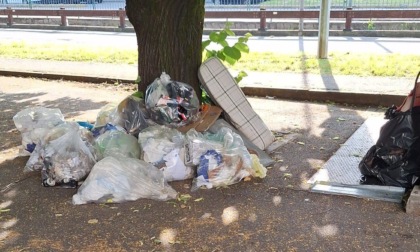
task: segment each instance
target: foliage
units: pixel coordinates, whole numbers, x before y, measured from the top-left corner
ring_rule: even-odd
[[[209,40],[202,41],[202,50],[204,54],[204,60],[205,60],[211,57],[216,57],[232,66],[236,63],[241,59],[243,53],[249,53],[249,48],[247,44],[248,40],[252,35],[250,33],[246,33],[243,37],[239,37],[236,43],[232,46],[227,42],[226,38],[229,36],[236,36],[234,32],[229,27],[233,24],[228,22],[225,26],[221,31],[214,31],[209,34]],[[243,78],[247,76],[246,72],[240,71],[235,79],[238,84]]]
[[[371,18],[368,22],[368,26],[367,29],[370,30],[374,30],[375,29],[375,25],[373,21],[372,20]]]
[[[325,60],[319,60],[315,55],[299,53],[289,53],[291,54],[268,52],[251,52],[248,54],[243,54],[240,61],[234,65],[229,67],[229,69],[236,70],[248,69],[249,71],[266,72],[291,72],[302,73],[302,72],[319,74],[321,72],[325,73],[327,70],[322,68],[327,66],[333,75],[381,76],[406,77],[411,77],[416,75],[420,68],[420,58],[418,54],[385,54],[333,52],[329,54],[329,58]],[[135,64],[138,54],[136,48],[128,49],[116,48],[112,48],[100,45],[95,47],[74,45],[66,45],[55,43],[50,43],[32,44],[20,42],[0,42],[0,57],[18,58],[27,59],[40,59],[64,61],[80,61],[110,63],[121,64]],[[322,64],[321,61],[328,61],[328,64]]]

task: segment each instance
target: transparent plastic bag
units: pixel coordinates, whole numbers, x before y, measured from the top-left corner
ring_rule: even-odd
[[[117,104],[111,103],[109,103],[101,108],[97,115],[96,122],[95,120],[94,128],[102,127],[106,125],[106,124],[110,122],[110,117],[109,119],[110,114],[114,112],[116,110]]]
[[[145,161],[154,165],[159,166],[164,163],[164,157],[173,150],[177,148],[182,148],[184,144],[184,135],[180,132],[175,129],[170,128],[163,126],[159,125],[149,127],[141,131],[138,136],[138,142],[141,148],[141,159]]]
[[[47,187],[52,186],[73,187],[77,187],[77,182],[83,180],[89,173],[96,161],[94,156],[86,142],[82,140],[80,129],[77,123],[70,124],[70,129],[63,135],[51,141],[45,146],[43,156],[43,162],[44,166],[42,168],[41,173],[43,185]]]
[[[167,182],[174,181],[183,180],[193,178],[195,173],[193,167],[185,165],[185,160],[184,162],[185,153],[184,155],[185,150],[184,148],[178,149],[180,148],[176,148],[163,157],[163,158],[165,162],[165,166],[160,169],[164,172],[163,173],[165,178]]]
[[[95,142],[95,148],[97,156],[97,160],[100,160],[107,156],[122,157],[135,158],[140,159],[140,147],[138,143],[136,138],[133,136],[117,130],[110,130],[112,131],[107,131],[103,134],[98,137]]]
[[[167,181],[172,181],[188,179],[194,177],[194,171],[192,167],[188,165],[185,165],[184,135],[180,132],[178,130],[159,125],[155,126],[152,126],[139,133],[138,141],[142,151],[141,155],[141,159],[156,166],[162,170]]]
[[[20,150],[20,155],[25,156],[29,155],[34,150],[37,143],[48,133],[50,129],[60,124],[64,123],[64,118],[60,110],[55,108],[32,107],[23,110],[17,113],[13,118],[14,123],[17,129],[21,132],[22,136],[22,146]]]
[[[112,111],[109,115],[110,123],[114,125],[118,125],[125,129],[127,133],[128,133],[134,136],[137,136],[139,132],[149,126],[146,120],[147,116],[147,111],[144,104],[143,100],[137,97],[133,96],[129,96],[119,103],[115,110]]]
[[[197,169],[197,177],[193,183],[193,191],[200,187],[205,186],[208,188],[232,185],[239,182],[244,178],[250,176],[254,174],[252,168],[248,167],[244,164],[244,158],[238,153],[232,153],[228,154],[219,152],[214,150],[209,150],[200,157],[200,163]]]
[[[92,171],[73,197],[73,204],[77,205],[89,203],[118,203],[128,201],[133,201],[141,198],[145,198],[159,200],[168,200],[176,198],[177,192],[167,184],[161,171],[152,165],[144,161],[131,158],[126,158],[106,157],[100,161],[93,167]]]
[[[214,134],[208,132],[201,134],[193,129],[187,132],[187,144],[190,145],[186,159],[188,159],[195,164],[198,156],[197,176],[194,180],[192,190],[195,190],[202,186],[209,188],[221,186],[226,186],[237,183],[247,176],[257,176],[252,166],[252,160],[250,155],[243,142],[241,137],[228,128],[222,127]],[[198,146],[202,148],[194,148],[194,142],[203,144],[195,144]]]
[[[149,127],[148,118],[148,113],[145,107],[144,100],[140,98],[130,95],[123,100],[118,104],[110,103],[101,108],[101,109],[97,116],[96,121],[92,130],[96,136],[105,132],[108,125],[112,125],[117,128],[121,127],[128,133],[135,136],[143,129]]]
[[[202,134],[193,129],[188,131],[186,135],[185,152],[185,163],[188,165],[198,165],[200,162],[200,158],[206,151],[211,150],[216,150],[221,151],[223,148],[223,142],[218,141],[214,141],[207,138]]]
[[[230,124],[223,119],[219,119],[209,128],[208,132],[215,133],[219,131],[222,127],[226,127],[230,129],[234,132],[241,136],[242,139],[246,147],[249,151],[250,153],[254,153],[258,156],[259,160],[260,163],[264,166],[268,166],[272,165],[275,161],[263,150],[262,150],[248,139],[240,132],[237,130]]]
[[[145,101],[146,107],[149,112],[151,119],[158,123],[158,124],[165,125],[172,127],[180,127],[188,124],[198,119],[199,117],[200,105],[199,100],[193,88],[189,85],[185,83],[170,80],[170,76],[163,72],[160,77],[147,87],[145,97]]]
[[[63,123],[51,129],[48,129],[48,131],[42,138],[38,140],[34,150],[31,154],[24,168],[24,172],[39,171],[44,167],[45,147],[45,146],[49,144],[49,142],[58,138],[62,136],[70,130],[71,130],[71,125],[67,123]]]

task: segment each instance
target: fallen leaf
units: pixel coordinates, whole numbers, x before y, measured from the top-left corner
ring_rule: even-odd
[[[290,173],[286,173],[282,175],[284,176],[283,177],[287,178],[291,178],[293,175]]]
[[[158,239],[154,239],[154,243],[159,244],[161,243],[161,240]]]
[[[177,205],[177,203],[175,202],[170,201],[165,203],[170,204],[172,204],[175,208]]]
[[[190,198],[191,200],[192,196],[188,194],[182,194],[178,196],[178,201],[183,201],[185,204]]]
[[[134,212],[132,213],[136,213],[140,211],[136,209],[132,211]]]
[[[305,143],[303,142],[297,142],[297,144],[301,145],[305,145]]]
[[[337,136],[332,139],[334,140],[339,140],[341,138]]]
[[[193,201],[198,202],[205,200],[204,199],[204,198],[198,198]]]
[[[87,222],[90,224],[97,224],[98,222],[98,220],[96,219],[91,219]]]
[[[270,166],[269,166],[265,168],[269,169],[267,170],[274,168]]]
[[[339,117],[337,120],[338,121],[346,121],[347,119]]]
[[[244,178],[245,183],[247,181],[251,181],[251,177],[249,176],[248,176]]]
[[[56,217],[62,217],[64,215],[62,214],[55,214]]]
[[[0,209],[0,213],[8,212],[11,210],[9,209]]]

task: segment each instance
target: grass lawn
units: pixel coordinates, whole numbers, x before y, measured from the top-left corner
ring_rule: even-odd
[[[233,66],[228,67],[235,70],[271,72],[296,72],[319,73],[338,75],[381,76],[411,77],[416,75],[420,69],[420,55],[382,54],[331,53],[328,59],[317,59],[315,55],[299,54],[257,53],[252,51],[248,54],[244,54],[239,62]],[[14,42],[12,43],[0,43],[0,57],[5,57],[29,59],[37,59],[67,61],[89,61],[106,63],[133,64],[137,63],[137,49],[127,49],[103,47],[90,47],[74,45],[40,44],[30,44],[22,42]]]

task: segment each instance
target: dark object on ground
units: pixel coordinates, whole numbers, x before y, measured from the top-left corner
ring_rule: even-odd
[[[379,138],[376,144],[372,146],[359,164],[359,168],[363,176],[370,176],[378,178],[384,185],[394,186],[398,186],[406,188],[411,188],[415,185],[420,183],[420,90],[419,73],[416,79],[414,89],[405,100],[400,107],[396,108],[393,105],[386,113],[386,119],[390,120],[382,126]]]

